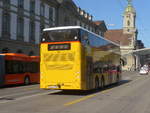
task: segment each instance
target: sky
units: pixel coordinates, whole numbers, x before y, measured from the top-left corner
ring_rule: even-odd
[[[104,20],[106,25],[108,29],[122,29],[123,23],[123,15],[124,11],[127,6],[127,0],[73,0],[77,6],[84,10],[93,16],[93,20]],[[136,27],[138,31],[138,35],[137,39],[142,41],[144,44],[146,48],[150,48],[150,0],[132,0],[132,4],[136,11]]]

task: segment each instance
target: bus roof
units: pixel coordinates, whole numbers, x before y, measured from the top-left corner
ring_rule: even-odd
[[[18,56],[23,57],[27,57],[27,55],[19,53],[0,53],[0,55],[9,56],[17,56],[20,57]]]
[[[31,61],[39,62],[40,61],[40,57],[38,56],[29,56],[31,59]]]
[[[110,42],[110,43],[114,43],[113,44],[120,47],[120,45],[114,42],[103,37],[99,35],[84,28],[80,26],[62,26],[60,27],[56,27],[46,28],[42,30],[45,31],[49,31],[58,30],[71,29],[83,29],[83,30],[91,33],[97,36],[98,37],[99,37]]]
[[[61,27],[54,27],[50,28],[46,28],[42,31],[47,31],[56,30],[69,29],[78,29],[83,27],[77,26],[63,26]]]
[[[5,56],[5,59],[9,60],[13,60],[26,61],[34,61],[39,62],[40,57],[38,56],[29,56],[24,54],[16,53],[1,53],[0,56]]]

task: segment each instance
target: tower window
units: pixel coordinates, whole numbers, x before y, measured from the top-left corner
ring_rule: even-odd
[[[130,14],[129,14],[125,17],[130,18]]]
[[[129,27],[130,25],[130,21],[128,19],[127,24]]]

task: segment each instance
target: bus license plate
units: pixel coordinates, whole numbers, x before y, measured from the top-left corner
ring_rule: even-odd
[[[49,86],[49,88],[59,88],[59,87],[55,85],[53,86]]]

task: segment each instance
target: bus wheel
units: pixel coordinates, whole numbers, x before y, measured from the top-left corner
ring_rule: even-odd
[[[118,85],[120,78],[119,80],[119,75],[117,75],[117,79],[116,82]]]
[[[25,85],[29,85],[30,84],[30,80],[29,77],[25,77],[24,82]]]
[[[95,89],[98,89],[99,87],[99,80],[97,76],[95,79]]]
[[[101,81],[101,88],[104,88],[105,84],[104,82],[104,78],[102,76]]]

